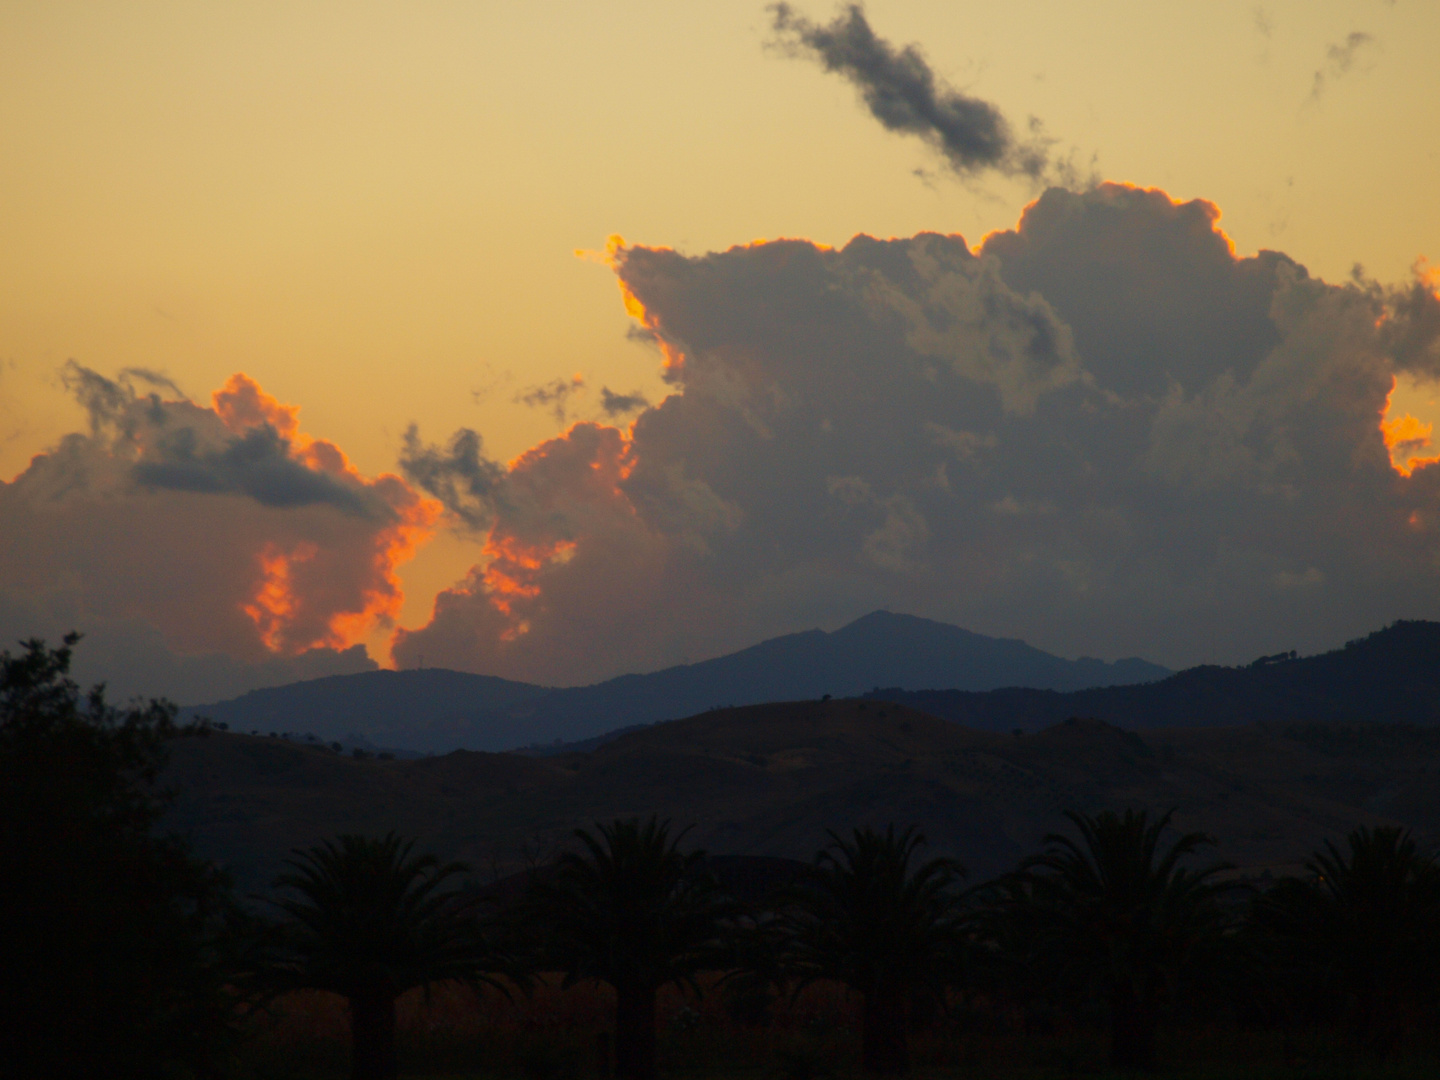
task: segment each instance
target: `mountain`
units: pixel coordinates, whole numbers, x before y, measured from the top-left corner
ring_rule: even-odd
[[[1010,868],[1049,832],[1066,828],[1063,810],[1135,806],[1162,812],[1173,807],[1177,829],[1209,831],[1221,840],[1216,855],[1253,871],[1294,866],[1321,842],[1361,825],[1402,824],[1418,830],[1426,844],[1440,834],[1440,728],[1395,724],[1260,724],[1219,728],[1176,728],[1136,733],[1100,721],[1075,719],[1029,735],[977,731],[890,703],[851,699],[741,707],[642,728],[585,753],[546,757],[461,751],[417,760],[365,760],[271,738],[218,733],[178,741],[164,781],[182,793],[167,825],[189,835],[200,853],[224,862],[247,890],[266,886],[290,850],[345,831],[381,834],[394,829],[447,859],[465,858],[485,876],[497,878],[552,855],[576,827],[625,815],[656,813],[692,830],[686,841],[717,854],[808,859],[834,829],[916,823],[930,840],[927,853],[959,856],[977,881]]]
[[[493,677],[438,669],[382,670],[321,678],[249,692],[230,701],[183,709],[185,717],[201,716],[237,731],[310,733],[329,741],[409,749],[455,748],[464,736],[466,718],[486,710],[509,707],[548,693],[548,688]]]
[[[1099,718],[1124,728],[1142,729],[1305,721],[1440,723],[1440,622],[1402,621],[1327,653],[1298,659],[1293,653],[1264,657],[1245,667],[1200,666],[1142,685],[1100,687],[1066,692],[1009,688],[982,694],[957,690],[907,690],[895,688],[872,691],[869,696],[903,704],[977,729],[1037,731],[1074,716]]]
[[[722,657],[642,675],[626,675],[586,687],[555,689],[439,670],[370,673],[334,677],[254,692],[232,701],[185,710],[242,731],[313,733],[326,741],[358,735],[374,744],[410,750],[446,751],[458,748],[489,750],[584,740],[625,727],[688,716],[716,706],[857,695],[880,685],[906,688],[953,687],[975,692],[1016,685],[1069,692],[1083,687],[1149,681],[1169,675],[1169,670],[1137,658],[1107,663],[1093,658],[1066,661],[1015,639],[994,638],[923,618],[877,610],[832,633],[814,630],[778,637]]]

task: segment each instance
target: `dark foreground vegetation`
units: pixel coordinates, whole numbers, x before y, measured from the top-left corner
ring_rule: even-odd
[[[654,817],[614,819],[576,832],[571,850],[517,878],[482,890],[462,864],[441,862],[403,838],[343,835],[299,851],[263,897],[238,897],[220,872],[156,829],[170,795],[156,786],[168,743],[206,730],[180,727],[162,702],[118,709],[67,680],[70,641],[55,651],[35,641],[0,657],[0,879],[6,886],[0,1062],[15,1076],[297,1077],[486,1076],[557,1080],[571,1077],[742,1076],[804,1080],[851,1074],[1046,1077],[1163,1071],[1181,1076],[1425,1076],[1440,1069],[1440,866],[1402,828],[1364,828],[1311,854],[1300,876],[1253,882],[1206,858],[1212,840],[1136,810],[1069,813],[1070,828],[1000,878],[972,882],[954,859],[926,859],[923,836],[904,826],[836,832],[810,865],[759,896],[730,895],[682,830]]]

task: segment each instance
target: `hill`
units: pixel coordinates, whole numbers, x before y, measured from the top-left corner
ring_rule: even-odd
[[[930,851],[962,857],[976,879],[1003,871],[1064,823],[1061,811],[1135,805],[1159,811],[1175,807],[1177,827],[1210,831],[1222,840],[1219,854],[1249,869],[1296,863],[1321,841],[1361,824],[1400,823],[1440,836],[1440,729],[1395,724],[1271,724],[1134,733],[1094,720],[1067,722],[1024,736],[973,730],[908,708],[872,701],[838,699],[724,709],[635,731],[587,752],[543,758],[465,751],[419,760],[360,760],[278,739],[220,734],[181,741],[166,779],[183,791],[170,823],[193,837],[200,851],[229,865],[246,888],[264,885],[290,849],[342,831],[402,832],[446,857],[462,857],[495,878],[555,851],[574,827],[623,815],[654,812],[694,828],[689,839],[717,854],[807,858],[826,840],[826,831],[860,824],[917,823],[931,840]]]
[[[1141,729],[1306,721],[1361,722],[1380,720],[1418,724],[1440,724],[1440,622],[1402,621],[1327,653],[1298,659],[1293,653],[1263,658],[1245,667],[1200,666],[1142,685],[1100,687],[1067,692],[1011,688],[982,694],[955,690],[908,690],[895,688],[873,691],[869,696],[907,705],[971,727],[995,731],[1037,731],[1073,716],[1095,717],[1125,728]]]
[[[905,688],[954,687],[975,692],[1016,685],[1064,691],[1090,686],[1149,681],[1169,675],[1169,670],[1136,658],[1109,663],[1091,658],[1064,660],[1017,640],[988,637],[932,620],[880,611],[869,614],[832,633],[814,630],[775,638],[726,656],[643,675],[626,675],[587,687],[550,689],[488,677],[436,670],[368,673],[322,679],[254,692],[228,702],[185,710],[239,730],[311,732],[327,741],[359,736],[373,744],[415,751],[492,750],[584,740],[621,728],[692,715],[710,707],[859,694],[879,685]]]
[[[187,717],[202,716],[238,731],[313,733],[326,741],[337,740],[416,750],[461,746],[467,718],[487,710],[514,706],[549,693],[547,688],[493,677],[439,669],[395,671],[381,670],[322,678],[252,691],[229,701],[182,710]]]

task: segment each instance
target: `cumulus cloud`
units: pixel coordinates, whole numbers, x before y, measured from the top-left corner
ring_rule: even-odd
[[[1146,655],[1163,662],[1240,661],[1281,648],[1325,648],[1399,617],[1440,617],[1440,478],[1423,424],[1386,413],[1395,378],[1440,379],[1440,304],[1429,281],[1388,288],[1368,281],[1327,284],[1278,251],[1237,257],[1211,204],[1119,184],[1079,193],[1053,188],[974,251],[961,236],[857,237],[839,251],[789,239],[692,257],[662,248],[616,246],[610,254],[630,313],[659,347],[674,393],[641,411],[628,429],[587,422],[537,446],[492,480],[484,554],[468,577],[438,597],[430,624],[396,635],[396,656],[551,683],[575,683],[734,649],[768,635],[842,621],[882,605],[1019,637],[1071,655]]]
[[[963,175],[992,169],[1039,178],[1048,171],[1046,146],[1039,138],[1024,142],[1017,140],[1009,123],[995,104],[953,90],[938,79],[918,47],[912,44],[899,49],[874,33],[860,4],[850,4],[829,23],[819,24],[796,12],[787,2],[770,6],[776,43],[792,55],[810,55],[828,71],[840,74],[856,86],[872,116],[888,130],[921,137],[941,153],[952,170]]]
[[[72,362],[63,379],[90,415],[89,433],[69,434],[0,490],[0,632],[11,638],[77,629],[91,634],[89,664],[130,662],[120,675],[130,686],[148,672],[150,691],[201,696],[202,672],[226,687],[296,672],[356,669],[370,663],[357,643],[375,625],[389,625],[403,600],[396,568],[428,536],[441,508],[395,476],[364,477],[334,444],[307,436],[299,429],[298,410],[267,395],[248,377],[237,374],[203,406],[180,396],[164,376],[132,370],[112,379]]]

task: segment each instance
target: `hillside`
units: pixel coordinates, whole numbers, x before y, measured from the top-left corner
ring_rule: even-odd
[[[185,710],[242,731],[313,733],[327,741],[358,735],[376,745],[420,751],[491,750],[583,740],[625,727],[688,716],[715,706],[860,694],[880,685],[907,688],[954,687],[975,692],[1017,685],[1063,691],[1084,687],[1155,680],[1170,671],[1137,658],[1109,663],[1094,659],[1064,660],[1014,639],[992,638],[928,619],[876,611],[832,633],[815,630],[783,636],[722,657],[642,675],[626,675],[591,686],[551,690],[522,683],[446,671],[375,672],[324,679],[254,692],[232,701]]]
[[[1125,728],[1142,729],[1305,721],[1363,722],[1377,720],[1422,724],[1440,723],[1440,622],[1399,622],[1331,652],[1303,658],[1289,656],[1265,658],[1245,667],[1196,666],[1149,684],[1085,689],[1066,693],[1012,688],[982,694],[955,690],[906,690],[899,687],[873,691],[870,697],[903,704],[978,729],[996,731],[1036,731],[1073,716],[1095,717]]]
[[[228,864],[248,888],[265,884],[289,849],[342,831],[403,832],[446,856],[466,858],[488,875],[505,874],[554,851],[576,826],[621,815],[655,812],[689,826],[693,842],[716,853],[807,858],[825,841],[826,831],[859,824],[916,823],[929,835],[932,851],[959,855],[979,877],[1003,871],[1064,823],[1061,811],[1137,805],[1160,811],[1174,806],[1179,828],[1209,830],[1222,840],[1220,854],[1249,868],[1294,863],[1321,841],[1359,825],[1394,821],[1440,836],[1440,729],[1393,725],[1280,725],[1128,732],[1094,720],[1065,723],[1025,736],[977,731],[895,705],[849,700],[766,705],[720,710],[626,734],[588,753],[543,758],[463,751],[414,761],[359,760],[275,739],[219,734],[180,742],[167,778],[184,792],[171,821],[194,838],[201,851]]]
[[[229,701],[182,710],[187,717],[201,716],[239,731],[312,733],[326,740],[360,738],[378,746],[412,749],[452,748],[462,744],[467,717],[492,709],[512,706],[548,694],[547,688],[498,678],[439,669],[396,671],[382,670],[323,678],[252,691]]]

